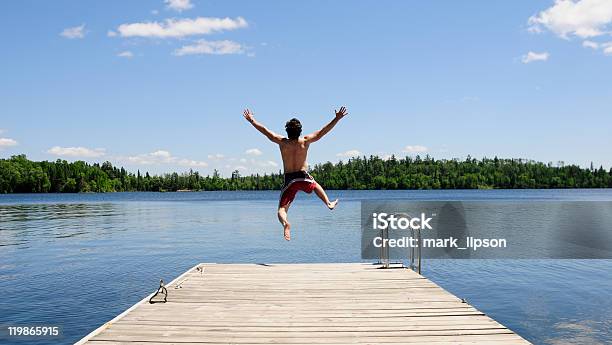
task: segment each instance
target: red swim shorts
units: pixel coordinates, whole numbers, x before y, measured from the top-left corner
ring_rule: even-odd
[[[279,207],[287,206],[289,204],[294,200],[296,195],[298,191],[302,191],[307,193],[311,193],[317,186],[317,182],[305,181],[295,181],[288,186],[282,193],[280,198]]]

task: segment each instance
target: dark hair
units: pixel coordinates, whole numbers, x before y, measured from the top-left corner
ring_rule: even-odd
[[[285,128],[289,139],[298,139],[301,134],[302,130],[302,126],[300,122],[297,118],[292,118],[292,119],[286,122]]]

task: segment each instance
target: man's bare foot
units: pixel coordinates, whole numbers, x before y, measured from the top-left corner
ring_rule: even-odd
[[[328,208],[331,210],[333,210],[336,206],[338,202],[338,199],[337,199],[333,201],[328,204]]]
[[[289,222],[285,222],[284,227],[284,236],[285,240],[290,241],[291,239],[290,232],[291,226]]]

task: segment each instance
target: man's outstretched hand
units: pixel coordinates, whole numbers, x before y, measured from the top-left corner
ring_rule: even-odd
[[[254,117],[252,112],[248,109],[245,109],[243,113],[244,118],[249,122],[252,123],[254,121]]]
[[[335,111],[335,115],[337,119],[340,119],[347,115],[348,115],[348,113],[346,107],[342,106],[339,111]]]

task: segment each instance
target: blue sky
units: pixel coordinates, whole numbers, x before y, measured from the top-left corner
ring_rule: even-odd
[[[327,137],[311,147],[309,163],[344,160],[352,154],[404,155],[429,154],[436,158],[494,157],[527,158],[541,161],[612,166],[612,103],[612,2],[604,0],[558,1],[384,1],[264,1],[155,1],[7,1],[0,3],[0,43],[0,158],[23,152],[33,160],[82,159],[90,162],[107,160],[132,170],[159,172],[198,170],[207,175],[215,168],[226,174],[237,168],[243,173],[279,171],[281,164],[277,148],[258,133],[241,117],[242,108],[250,107],[258,120],[282,134],[284,122],[295,115],[302,120],[305,132],[316,130],[332,118],[334,109],[346,104],[350,113]]]

